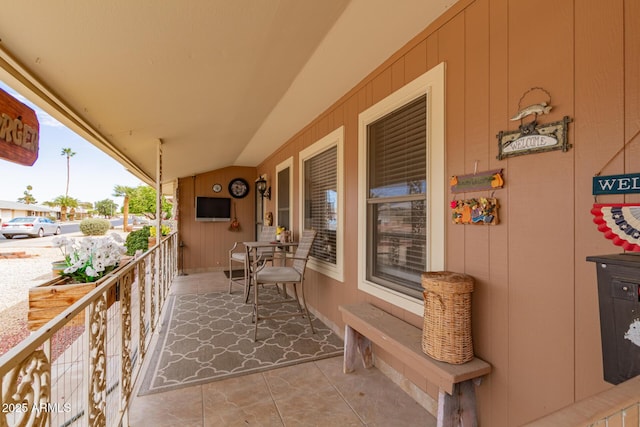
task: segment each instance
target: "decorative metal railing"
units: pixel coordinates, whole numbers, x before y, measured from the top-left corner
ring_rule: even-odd
[[[173,233],[151,249],[105,277],[98,286],[0,358],[0,427],[29,426],[108,426],[128,425],[127,412],[134,383],[139,373],[172,281],[177,273],[177,233]]]

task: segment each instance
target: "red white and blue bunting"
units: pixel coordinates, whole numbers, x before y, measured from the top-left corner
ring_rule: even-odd
[[[623,247],[626,251],[633,251],[640,252],[640,204],[594,204],[591,213],[595,216],[594,221],[598,226],[598,230],[605,234],[606,238],[611,240],[615,245]]]

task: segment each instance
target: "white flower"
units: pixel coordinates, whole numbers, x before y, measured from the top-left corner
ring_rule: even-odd
[[[123,240],[118,234],[114,233],[108,236],[98,238],[92,237],[86,237],[78,241],[74,239],[68,239],[64,237],[56,238],[54,244],[62,249],[69,266],[64,270],[64,274],[69,275],[79,280],[94,280],[103,276],[106,271],[116,267],[120,260],[120,256],[127,251],[122,244]]]

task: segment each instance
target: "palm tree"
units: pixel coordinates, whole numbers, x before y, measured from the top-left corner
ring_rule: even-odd
[[[66,156],[67,160],[67,175],[66,186],[65,197],[68,197],[69,184],[70,170],[70,158],[76,154],[77,153],[73,152],[71,148],[64,148],[60,151],[62,156]]]
[[[135,192],[135,188],[121,185],[115,185],[114,190],[113,197],[123,197],[123,230],[126,231],[127,229],[128,223],[129,203],[131,195]]]
[[[18,202],[28,204],[37,204],[37,202],[33,195],[32,196],[31,192],[33,188],[31,185],[27,185],[26,189],[23,194],[23,197],[18,198]]]
[[[67,208],[69,207],[74,208],[78,206],[78,200],[71,197],[65,196],[58,196],[51,202],[47,202],[46,205],[60,206],[61,221],[67,221]]]

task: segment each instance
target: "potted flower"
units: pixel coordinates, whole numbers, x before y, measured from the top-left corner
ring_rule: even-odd
[[[65,310],[69,306],[100,285],[102,279],[120,265],[125,249],[122,238],[115,233],[108,236],[94,237],[85,237],[79,240],[65,237],[57,237],[52,240],[53,245],[59,247],[64,257],[65,267],[57,278],[43,284],[29,288],[28,297],[29,309],[27,319],[27,325],[30,330],[34,331]],[[114,302],[119,300],[118,286],[111,286],[107,292],[107,307],[111,306]],[[84,325],[84,311],[73,318],[68,325]],[[131,270],[123,274],[131,275],[135,273]],[[133,281],[132,277],[128,280]]]
[[[149,243],[149,247],[155,246],[156,242],[156,239],[157,229],[155,226],[151,226],[149,232],[150,232]],[[161,225],[161,234],[162,236],[166,236],[171,232],[171,228],[167,225]]]
[[[73,281],[80,283],[87,283],[96,281],[117,267],[120,261],[121,257],[126,251],[123,244],[123,240],[118,234],[114,233],[104,237],[86,237],[80,240],[63,237],[57,237],[53,239],[53,245],[60,248],[65,258],[66,267],[61,274],[64,276],[71,277]]]

